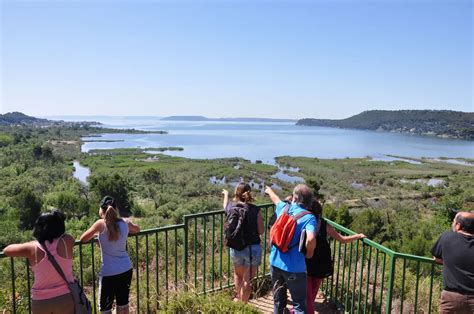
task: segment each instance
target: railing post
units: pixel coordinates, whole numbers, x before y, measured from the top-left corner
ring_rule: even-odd
[[[188,263],[189,259],[188,246],[188,240],[189,238],[188,233],[189,227],[188,229],[189,220],[187,215],[183,215],[184,225],[184,252],[183,256],[184,262],[184,288],[186,292],[188,288]]]
[[[15,283],[15,278],[16,280],[15,272],[14,261],[13,257],[10,257],[11,270],[11,274],[12,294],[12,300],[13,314],[15,314],[17,311],[16,306],[16,302]]]
[[[392,296],[394,284],[395,276],[396,255],[397,254],[390,254],[390,269],[388,285],[387,290],[387,295],[386,308],[385,313],[391,313],[392,303]],[[383,291],[380,292],[383,294]]]

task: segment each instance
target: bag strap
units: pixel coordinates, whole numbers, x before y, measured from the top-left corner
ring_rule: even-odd
[[[280,216],[284,213],[288,213],[290,205],[291,204],[287,203],[286,204],[283,209],[282,212],[282,214]]]
[[[70,284],[67,280],[63,271],[52,254],[51,254],[47,248],[45,243],[43,242],[41,243],[40,241],[40,244],[45,251],[48,257],[48,259],[51,263],[57,272],[62,278],[66,283],[71,293],[73,293],[73,291],[69,288],[69,284]]]
[[[294,220],[296,221],[304,216],[308,214],[310,214],[312,213],[308,211],[304,211],[295,216],[293,216]]]

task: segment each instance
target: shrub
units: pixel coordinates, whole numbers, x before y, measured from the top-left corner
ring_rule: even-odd
[[[13,206],[17,208],[19,213],[20,222],[19,227],[24,230],[32,229],[37,218],[39,217],[42,205],[42,201],[39,196],[29,189],[25,188],[18,194],[14,196],[13,202]]]
[[[133,203],[130,198],[129,193],[130,187],[128,182],[122,174],[114,173],[116,174],[97,176],[91,176],[89,179],[90,186],[90,190],[94,192],[96,196],[96,200],[98,205],[100,199],[106,195],[112,196],[115,200],[119,211],[122,216],[126,217],[130,216]]]

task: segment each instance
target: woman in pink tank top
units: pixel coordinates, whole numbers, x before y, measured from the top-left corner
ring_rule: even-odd
[[[26,243],[9,245],[4,250],[5,256],[28,258],[30,264],[34,275],[34,281],[31,292],[32,304],[32,310],[33,314],[54,313],[74,314],[74,306],[73,299],[66,283],[58,273],[49,260],[43,246],[43,244],[54,257],[60,266],[69,282],[74,282],[72,266],[73,262],[72,256],[73,252],[74,241],[73,237],[65,233],[65,218],[63,214],[58,211],[42,214],[35,223],[33,234],[36,240]]]

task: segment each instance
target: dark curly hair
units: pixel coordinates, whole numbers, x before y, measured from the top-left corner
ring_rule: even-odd
[[[36,220],[33,231],[33,235],[37,241],[41,243],[46,241],[53,242],[54,239],[58,238],[65,233],[65,215],[57,210],[54,210],[48,213],[44,213]]]
[[[312,207],[310,211],[316,216],[319,218],[322,214],[323,209],[321,205],[318,200],[314,199],[313,202]]]

